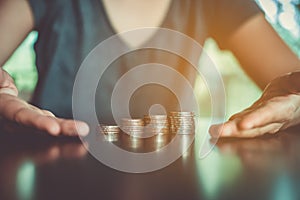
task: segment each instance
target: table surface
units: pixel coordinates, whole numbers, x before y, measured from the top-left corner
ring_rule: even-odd
[[[300,137],[299,128],[294,128],[276,135],[250,139],[233,139],[219,140],[211,152],[204,158],[198,158],[197,136],[188,151],[180,158],[167,167],[150,173],[134,174],[117,171],[106,166],[97,160],[87,151],[78,138],[53,137],[22,127],[18,127],[13,124],[2,123],[0,131],[0,199],[6,200],[15,199],[52,199],[108,199],[136,200],[147,199],[151,200],[184,199],[188,200],[195,199],[261,199],[265,200],[272,199],[282,199],[286,200],[293,199],[300,199]],[[130,142],[126,144],[130,148]]]

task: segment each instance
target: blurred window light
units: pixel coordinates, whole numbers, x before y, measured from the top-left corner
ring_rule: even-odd
[[[267,19],[273,26],[278,33],[295,52],[300,57],[300,0],[255,0],[265,13]]]
[[[279,22],[282,26],[284,28],[290,31],[294,37],[298,37],[299,32],[298,28],[299,29],[298,25],[294,19],[295,13],[296,12],[292,10],[289,12],[282,12],[279,16]]]
[[[278,23],[284,28],[290,31],[294,34],[295,37],[300,37],[300,23],[299,19],[300,15],[300,0],[257,0],[258,5],[262,8],[270,22],[274,24]]]
[[[265,13],[267,18],[269,19],[271,23],[275,23],[276,22],[275,17],[278,12],[278,7],[277,7],[275,2],[271,0],[258,0],[258,3],[262,9],[263,9]]]
[[[28,161],[29,162],[24,162],[19,168],[17,172],[16,182],[16,186],[17,192],[19,199],[28,200],[32,199],[33,197],[35,185],[35,166],[32,162]]]

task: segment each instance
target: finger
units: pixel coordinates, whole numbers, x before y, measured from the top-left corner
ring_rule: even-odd
[[[232,120],[234,121],[229,121],[224,124],[219,124],[211,126],[210,131],[210,133],[213,138],[226,137],[233,137],[246,138],[250,138],[259,136],[263,135],[267,133],[273,134],[279,131],[283,125],[282,123],[274,123],[263,126],[250,129],[243,130],[239,129],[237,124],[237,120]]]
[[[245,109],[247,110],[244,110],[233,115],[229,118],[230,121],[236,119],[236,118],[240,118],[245,115],[249,113],[250,112],[252,111],[249,109]]]
[[[14,95],[12,96],[16,96],[18,95],[18,91],[11,76],[4,70],[2,69],[0,69],[1,70],[0,77],[0,93],[4,93]]]
[[[0,100],[0,113],[6,118],[17,122],[26,126],[31,126],[43,131],[46,131],[52,135],[58,135],[61,133],[65,135],[74,135],[72,136],[78,135],[85,136],[89,133],[89,128],[87,124],[83,122],[63,119],[56,118],[51,112],[45,110],[41,110],[35,106],[31,105],[20,99],[12,95],[2,94]]]
[[[63,135],[72,136],[86,136],[89,132],[89,127],[86,123],[79,121],[73,120],[61,119],[57,119],[59,123],[61,128],[61,132]]]
[[[57,135],[62,134],[68,136],[79,136],[77,135],[85,136],[89,133],[89,128],[87,124],[83,122],[71,120],[61,119],[55,117],[54,118],[52,113],[47,111],[28,109],[21,109],[17,114],[15,120],[20,123],[24,125],[27,125],[35,127],[39,129],[40,130],[46,131],[52,135]],[[46,113],[47,115],[43,114]]]
[[[287,121],[291,119],[296,109],[296,108],[292,103],[288,102],[270,102],[266,104],[249,112],[244,115],[242,115],[238,125],[240,129],[251,129],[256,127],[260,127],[273,123],[279,122],[283,122]]]
[[[88,134],[89,130],[89,128],[87,124],[83,122],[69,119],[58,118],[51,112],[47,110],[42,110],[32,105],[30,105],[31,108],[42,114],[46,116],[53,117],[55,120],[59,125],[61,129],[61,134],[68,136],[79,136],[77,135],[85,136]]]
[[[47,110],[42,110],[42,113],[47,116],[55,117],[55,115],[51,112]]]
[[[59,125],[55,120],[53,117],[45,116],[41,110],[37,108],[14,96],[5,94],[2,94],[0,100],[0,112],[3,116],[4,117],[10,120],[15,121],[20,124],[27,126],[35,127],[36,128],[43,131],[46,131],[53,135],[58,135],[60,131],[60,129]]]
[[[34,127],[40,130],[45,131],[52,135],[59,135],[60,131],[61,133],[61,129],[60,125],[54,117],[46,116],[40,113],[39,111],[28,108],[21,108],[23,109],[19,109],[15,115],[14,120],[17,122],[26,126],[29,126]]]
[[[247,138],[251,138],[261,136],[268,133],[269,134],[273,134],[278,132],[282,126],[282,123],[274,123],[263,126],[251,129],[243,130],[239,130],[235,132],[232,132],[231,137]],[[222,135],[221,136],[222,138]]]
[[[213,138],[226,137],[233,137],[233,133],[234,133],[238,132],[238,128],[237,124],[239,120],[239,118],[236,118],[236,119],[225,122],[227,123],[212,125],[209,130],[210,133]]]
[[[0,86],[0,94],[8,94],[13,96],[17,96],[18,94],[18,93],[17,89],[7,88],[1,88]]]
[[[230,117],[229,120],[234,120],[232,119],[240,118],[245,115],[251,112],[259,107],[260,107],[261,103],[262,104],[261,100],[257,100],[256,102],[251,105],[251,106],[247,108],[242,111],[235,114]]]

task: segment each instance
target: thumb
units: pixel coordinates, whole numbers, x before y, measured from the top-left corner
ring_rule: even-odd
[[[12,78],[6,71],[1,68],[0,71],[0,94],[9,94],[15,96],[19,95],[18,94],[18,92],[17,87],[16,87]]]

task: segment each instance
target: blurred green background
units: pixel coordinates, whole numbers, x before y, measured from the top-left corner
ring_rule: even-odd
[[[221,51],[218,47],[214,40],[210,38],[205,43],[204,48],[209,55],[216,64],[223,77],[227,96],[226,103],[227,105],[226,118],[252,104],[261,94],[261,90],[247,76],[240,67],[239,64],[233,55],[228,51]],[[257,2],[264,11],[268,20],[283,39],[293,50],[300,57],[300,0],[257,0]],[[37,37],[37,32],[32,32],[10,58],[4,67],[11,75],[14,79],[17,86],[20,92],[20,96],[26,100],[30,99],[30,96],[35,87],[38,78],[35,65],[35,54],[33,49],[33,45]],[[209,104],[210,100],[209,94],[202,89],[203,87],[202,82],[199,78],[196,82],[195,91],[200,102]],[[203,112],[209,115],[210,109],[204,110]]]

